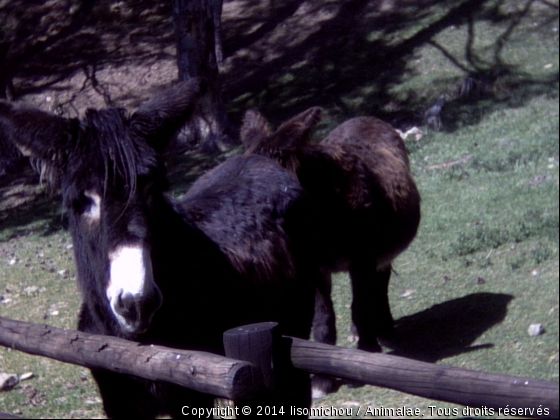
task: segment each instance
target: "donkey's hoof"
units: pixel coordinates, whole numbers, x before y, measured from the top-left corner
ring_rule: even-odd
[[[328,394],[326,391],[313,387],[312,388],[312,399],[315,400],[321,399],[325,398]]]
[[[382,346],[390,348],[395,348],[398,344],[399,340],[397,334],[392,334],[388,335],[378,336],[378,341]]]
[[[321,399],[332,393],[336,392],[339,387],[337,380],[333,378],[320,375],[315,375],[312,379],[312,399]]]

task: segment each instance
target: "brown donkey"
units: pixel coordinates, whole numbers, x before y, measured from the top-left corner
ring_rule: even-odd
[[[420,222],[420,196],[410,171],[409,161],[403,140],[391,125],[372,117],[354,118],[340,125],[318,144],[310,143],[311,134],[321,117],[321,108],[312,108],[284,123],[274,132],[263,116],[255,111],[247,111],[241,131],[241,138],[249,154],[258,154],[273,158],[296,175],[318,209],[317,220],[324,227],[317,241],[318,250],[322,256],[323,280],[317,287],[314,324],[314,336],[317,341],[329,344],[336,344],[335,316],[331,295],[331,272],[349,271],[353,294],[352,309],[353,332],[359,336],[358,349],[375,352],[381,351],[377,338],[391,339],[395,331],[388,299],[388,288],[393,260],[408,247],[415,236]],[[318,378],[314,384],[314,395],[319,396],[332,391],[332,383]]]

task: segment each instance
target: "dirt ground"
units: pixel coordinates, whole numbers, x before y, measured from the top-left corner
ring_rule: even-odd
[[[445,16],[421,37],[399,45],[390,43],[366,42],[363,37],[371,31],[381,29],[389,35],[426,14],[429,6],[435,4],[436,0],[381,0],[377,1],[335,0],[225,0],[223,12],[223,24],[225,59],[221,71],[223,95],[234,124],[238,124],[244,109],[255,106],[274,114],[271,119],[280,120],[306,106],[321,105],[345,113],[345,106],[339,98],[366,84],[376,84],[374,103],[390,104],[389,88],[399,81],[406,68],[406,58],[432,34],[456,22],[459,16]],[[136,107],[158,90],[173,83],[177,78],[175,58],[175,42],[169,2],[99,0],[85,22],[65,31],[77,7],[76,0],[56,0],[23,4],[23,0],[6,0],[0,3],[0,9],[4,14],[4,37],[8,46],[7,63],[16,63],[14,82],[16,98],[34,103],[44,109],[66,116],[77,116],[89,107],[97,108],[110,105]]]

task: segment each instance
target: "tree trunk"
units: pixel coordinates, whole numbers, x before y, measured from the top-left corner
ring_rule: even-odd
[[[219,28],[216,23],[221,20],[222,0],[173,0],[173,8],[174,20],[177,42],[177,60],[179,72],[179,80],[187,80],[193,77],[202,77],[206,79],[208,86],[208,90],[206,94],[200,101],[197,111],[192,119],[182,131],[178,139],[179,146],[190,148],[200,145],[206,152],[213,152],[224,148],[225,130],[227,126],[227,118],[221,95],[220,88],[216,41],[222,38],[218,34]],[[221,55],[221,45],[218,49]]]

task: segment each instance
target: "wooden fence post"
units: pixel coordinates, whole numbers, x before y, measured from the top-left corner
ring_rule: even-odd
[[[274,399],[273,395],[276,390],[276,382],[274,372],[274,347],[279,337],[277,331],[278,323],[268,322],[266,323],[254,324],[231,329],[225,332],[223,336],[224,344],[224,348],[226,356],[254,364],[261,372],[264,386],[261,391],[249,398],[243,399],[238,399],[234,401],[236,418],[250,418],[257,417],[262,407],[272,404]]]
[[[291,408],[308,408],[311,403],[309,374],[294,367],[291,361],[290,352],[293,340],[289,337],[282,337],[277,323],[267,322],[232,329],[224,333],[224,345],[226,357],[249,362],[257,366],[262,371],[265,388],[253,398],[235,401],[238,410],[236,411],[237,417],[254,417],[288,415]]]
[[[276,386],[273,367],[274,347],[280,337],[277,331],[278,324],[273,322],[267,322],[245,326],[228,330],[224,334],[224,346],[226,357],[249,362],[258,367],[262,374],[264,384],[267,389],[271,391],[275,390]]]

